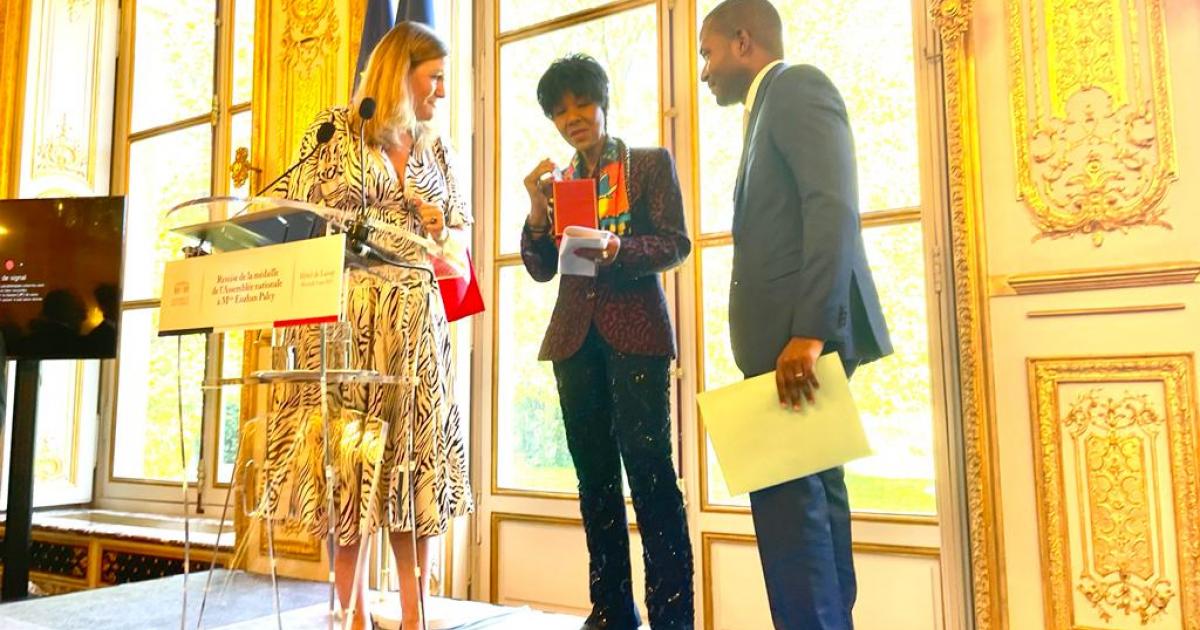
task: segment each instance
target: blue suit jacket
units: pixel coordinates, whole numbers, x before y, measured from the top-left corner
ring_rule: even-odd
[[[844,103],[835,86],[818,68],[780,65],[772,69],[762,80],[748,124],[734,195],[733,241],[734,248],[729,307],[731,342],[735,362],[746,377],[774,371],[777,357],[792,336],[824,339],[826,352],[839,351],[844,361],[868,363],[893,351],[865,252],[861,231],[853,140]]]

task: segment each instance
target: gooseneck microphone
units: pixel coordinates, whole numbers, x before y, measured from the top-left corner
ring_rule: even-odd
[[[365,123],[374,116],[376,109],[376,101],[370,97],[365,97],[359,104],[358,112],[361,122],[359,132],[360,167],[362,171],[362,181],[360,181],[360,207],[355,218],[345,225],[345,232],[347,236],[347,245],[351,252],[361,257],[372,257],[393,266],[419,271],[427,275],[431,284],[436,285],[436,277],[431,269],[393,258],[384,248],[376,246],[371,240],[372,228],[367,217],[366,176],[368,169],[366,162],[366,144],[364,135]],[[400,177],[404,176],[401,172]]]
[[[254,197],[258,197],[269,190],[280,181],[291,173],[297,168],[308,161],[313,155],[332,138],[335,133],[336,129],[333,123],[326,121],[319,126],[316,133],[316,144],[305,154],[291,166],[269,183],[254,194]]]
[[[374,99],[370,97],[366,97],[360,103],[358,110],[359,116],[361,120],[359,132],[360,165],[365,175],[366,171],[365,151],[366,147],[364,133],[366,123],[373,118],[376,108],[376,103]],[[360,187],[361,193],[360,222],[365,222],[365,216],[367,205],[365,183],[365,176]]]
[[[367,244],[370,236],[367,213],[366,178],[367,171],[366,156],[366,146],[364,133],[366,123],[375,115],[376,103],[372,97],[364,97],[360,103],[358,109],[358,114],[361,121],[358,132],[359,140],[360,169],[362,173],[360,184],[360,207],[354,219],[346,225],[348,244],[352,250],[360,255],[364,255],[368,248]]]
[[[318,126],[315,136],[316,142],[312,148],[288,168],[265,186],[255,192],[252,198],[256,198],[262,195],[314,156],[320,148],[330,141],[335,134],[336,130],[335,125],[331,122],[327,121]],[[205,240],[201,239],[197,245],[183,248],[187,256],[202,255],[209,253],[204,249]],[[242,216],[255,207],[254,201],[247,201],[244,206],[239,210],[228,216],[227,219],[232,219]],[[288,227],[285,221],[285,240]]]

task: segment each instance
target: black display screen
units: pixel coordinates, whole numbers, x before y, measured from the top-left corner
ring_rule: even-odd
[[[120,317],[123,228],[125,212],[125,197],[81,198],[0,200],[0,330],[3,334],[4,353],[12,359],[72,359],[115,358]]]

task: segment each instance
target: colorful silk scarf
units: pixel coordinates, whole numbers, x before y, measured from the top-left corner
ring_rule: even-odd
[[[630,215],[627,174],[629,169],[629,152],[622,141],[609,137],[594,175],[597,182],[597,197],[598,227],[623,237],[629,231]],[[576,153],[564,176],[569,179],[586,177],[585,167],[581,153]]]

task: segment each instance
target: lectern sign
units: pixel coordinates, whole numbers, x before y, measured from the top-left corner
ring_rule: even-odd
[[[257,328],[337,321],[342,306],[345,235],[335,235],[282,244],[185,259],[167,263],[164,275],[159,330],[161,336],[201,332]]]

